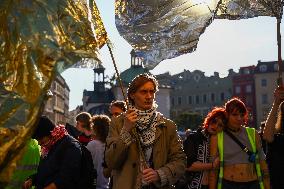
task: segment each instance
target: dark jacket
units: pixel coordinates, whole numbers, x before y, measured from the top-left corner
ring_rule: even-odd
[[[190,134],[184,142],[183,144],[184,148],[187,158],[187,167],[190,167],[194,162],[199,161],[203,163],[205,163],[209,162],[209,136],[204,134],[203,133],[201,129],[200,129],[195,132]],[[201,182],[202,182],[203,172],[201,171],[186,171],[185,177],[188,185],[190,189],[199,189],[202,187]]]
[[[268,150],[267,155],[266,157],[269,169],[271,185],[273,189],[284,189],[284,178],[283,180],[284,174],[283,170],[284,168],[284,163],[283,165],[284,159],[284,151],[282,150],[284,145],[284,134],[282,133],[278,133],[274,135],[274,139],[273,142],[269,143],[268,144]]]
[[[46,157],[40,160],[37,172],[33,177],[33,183],[36,187],[38,189],[44,188],[51,183],[55,183],[58,189],[76,189],[81,187],[78,185],[80,173],[81,161],[82,154],[80,145],[78,141],[72,137],[68,135],[66,135],[53,146]]]

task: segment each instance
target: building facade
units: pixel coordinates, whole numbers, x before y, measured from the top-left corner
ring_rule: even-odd
[[[219,77],[219,73],[215,72],[213,76],[206,77],[203,71],[197,70],[191,72],[188,70],[183,70],[185,71],[172,76],[168,73],[162,74],[157,77],[162,85],[163,84],[170,85],[172,88],[170,95],[171,105],[170,103],[171,111],[171,118],[174,119],[184,112],[191,112],[200,114],[204,118],[211,109],[216,106],[222,106],[227,99],[231,98],[232,94],[232,77],[235,73],[230,69],[227,77],[221,78]]]
[[[261,122],[266,120],[267,117],[273,103],[274,99],[274,90],[275,90],[277,86],[278,74],[278,62],[276,61],[270,61],[266,62],[258,61],[258,63],[255,69],[255,74],[254,78],[255,82],[256,106],[257,118],[257,124],[259,128]],[[283,67],[283,62],[282,65],[282,71],[284,66]]]
[[[257,123],[256,109],[255,90],[255,83],[254,79],[255,67],[254,65],[251,66],[241,67],[238,74],[233,77],[233,96],[239,98],[245,103],[249,113],[248,125],[255,128],[257,127],[256,123]]]
[[[156,96],[157,105],[159,105],[158,110],[166,116],[174,119],[183,113],[188,112],[193,113],[197,113],[203,117],[215,106],[223,106],[226,101],[233,97],[238,97],[245,102],[249,112],[249,121],[248,125],[257,128],[260,124],[260,122],[265,120],[273,102],[273,92],[277,86],[276,82],[278,78],[278,65],[276,61],[265,62],[259,61],[256,66],[253,65],[240,68],[238,74],[231,69],[226,77],[220,77],[218,72],[214,72],[213,76],[205,76],[204,72],[197,70],[192,71],[186,70],[178,74],[172,75],[168,72],[161,74],[155,76],[160,84],[160,89]],[[108,107],[113,99],[124,100],[127,94],[127,88],[132,79],[138,75],[143,73],[147,73],[151,74],[150,71],[144,68],[142,59],[136,55],[134,51],[131,51],[131,66],[120,74],[122,86],[125,96],[123,94],[118,80],[112,83],[111,87],[107,88],[104,73],[104,68],[100,65],[94,69],[95,78],[94,81],[94,91],[83,91],[83,105],[80,110],[76,110],[77,114],[81,111],[87,111],[93,114],[108,114]],[[46,108],[46,112],[51,112],[56,111],[63,114],[62,105],[58,104],[54,109],[52,106]],[[66,101],[64,106],[67,106],[68,102]],[[65,92],[67,97],[68,89]]]
[[[61,75],[58,75],[52,83],[50,89],[50,97],[46,102],[44,110],[43,115],[46,115],[48,117],[56,124],[61,123],[59,124],[64,124],[68,121],[69,117],[69,96],[70,90],[67,84],[64,79]]]

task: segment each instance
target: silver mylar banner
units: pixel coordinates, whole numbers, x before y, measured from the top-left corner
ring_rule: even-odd
[[[193,0],[115,0],[115,16],[116,26],[120,34],[131,44],[138,56],[144,58],[144,65],[150,69],[152,69],[163,60],[173,58],[183,54],[190,53],[196,49],[200,35],[204,32],[206,28],[215,18],[224,19],[245,19],[260,16],[271,16],[276,17],[282,14],[282,5],[280,0]]]

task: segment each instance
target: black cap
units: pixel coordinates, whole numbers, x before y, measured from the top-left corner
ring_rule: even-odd
[[[36,129],[32,137],[34,139],[38,139],[36,140],[43,138],[43,137],[51,135],[51,132],[55,127],[54,123],[47,117],[45,116],[41,116],[39,121],[37,125],[36,124]]]

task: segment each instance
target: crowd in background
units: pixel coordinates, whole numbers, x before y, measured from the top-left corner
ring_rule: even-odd
[[[180,189],[269,189],[284,189],[284,177],[283,168],[284,152],[282,148],[284,144],[283,126],[284,104],[284,89],[279,87],[274,91],[275,97],[271,110],[266,120],[262,122],[259,131],[247,125],[248,117],[248,111],[245,104],[238,98],[229,99],[222,107],[215,107],[209,112],[200,128],[195,131],[187,131],[184,140],[179,137],[175,123],[162,115],[157,109],[155,95],[159,88],[157,81],[152,75],[144,74],[138,76],[130,83],[127,93],[128,103],[121,101],[113,101],[109,107],[110,115],[92,115],[87,112],[81,112],[75,118],[76,126],[55,124],[44,116],[40,117],[31,140],[26,145],[26,151],[6,189],[19,188],[42,188],[46,189],[67,188],[90,188],[106,189],[110,188],[137,189],[173,188]]]

